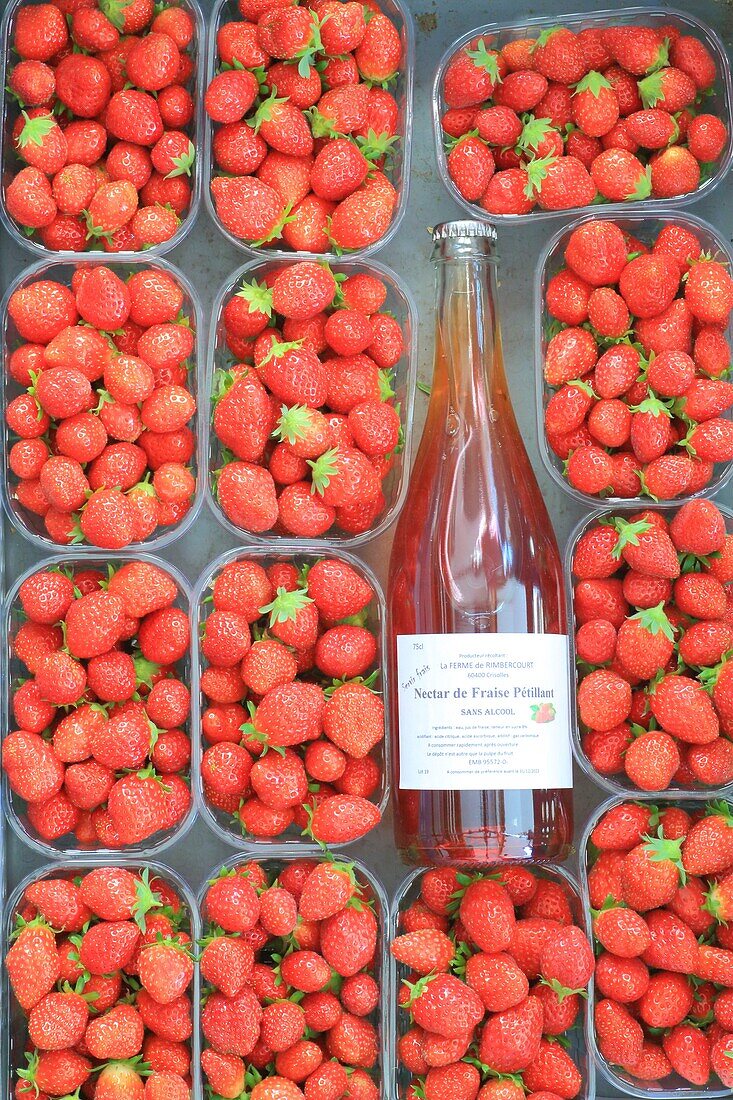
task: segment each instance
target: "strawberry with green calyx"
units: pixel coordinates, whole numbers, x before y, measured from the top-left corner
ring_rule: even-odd
[[[397,135],[391,135],[386,132],[377,133],[369,127],[365,136],[358,135],[356,139],[360,152],[370,162],[381,166],[386,158],[393,156],[401,138]]]
[[[683,860],[683,838],[669,840],[665,838],[660,827],[658,837],[645,836],[640,844],[629,851],[625,856],[622,869],[623,900],[638,912],[644,912],[667,904],[675,894],[680,885],[685,885],[687,873]]]
[[[590,70],[575,86],[572,103],[572,114],[573,120],[580,130],[590,137],[601,137],[613,128],[619,117],[619,103],[610,83],[600,72]]]
[[[317,58],[324,50],[321,34],[322,22],[311,11],[309,42],[295,51],[292,60],[297,62],[297,70],[299,75],[305,79],[309,77],[312,66],[316,65]]]
[[[550,155],[532,160],[525,167],[526,182],[524,189],[524,194],[527,199],[536,199],[537,195],[541,190],[543,182],[547,179],[548,171],[558,160],[558,156]]]
[[[193,168],[196,156],[196,150],[194,144],[189,139],[187,148],[184,153],[171,157],[171,161],[173,168],[164,175],[166,179],[171,179],[182,175],[190,176]]]
[[[353,864],[339,860],[327,853],[326,859],[316,865],[306,879],[300,896],[298,905],[300,916],[305,920],[322,920],[333,915],[348,904],[358,904],[357,894],[358,885]]]
[[[523,128],[515,146],[516,153],[529,157],[544,157],[562,150],[562,141],[559,134],[549,118],[536,118],[531,112],[522,116]],[[555,140],[559,138],[559,148]]]
[[[272,317],[273,307],[273,298],[272,289],[265,283],[253,279],[249,281],[243,281],[235,296],[247,304],[249,314],[262,315],[268,320]]]
[[[311,492],[317,493],[325,503],[336,508],[351,505],[370,503],[378,497],[380,490],[380,479],[373,465],[364,453],[356,450],[342,451],[337,448],[331,448],[314,461],[309,461],[312,471]]]
[[[410,994],[407,1002],[401,1006],[409,1011],[415,1023],[426,1030],[450,1038],[469,1034],[484,1016],[484,1009],[478,994],[453,975],[441,973],[422,977],[416,982],[404,982]]]
[[[697,94],[695,84],[691,77],[681,70],[672,67],[659,69],[638,81],[638,90],[645,108],[653,108],[660,105],[666,110],[673,114],[693,104]]]
[[[92,1074],[92,1064],[90,1060],[73,1050],[44,1052],[35,1050],[25,1052],[26,1066],[15,1071],[19,1080],[27,1084],[26,1090],[17,1093],[20,1097],[33,1097],[67,1094],[71,1100],[78,1100],[80,1088]]]
[[[17,138],[17,147],[26,162],[50,176],[55,174],[66,164],[67,152],[66,138],[53,117],[45,113],[34,113],[33,117],[23,110],[24,124]]]
[[[651,576],[673,579],[680,575],[680,567],[675,548],[667,532],[645,519],[629,522],[620,517],[614,517],[614,525],[619,534],[618,540],[613,552],[615,557],[622,557],[631,568]]]
[[[726,875],[712,883],[706,893],[705,900],[705,908],[719,923],[728,924],[733,918],[733,880],[730,875]]]
[[[306,114],[311,131],[315,139],[328,139],[345,138],[347,135],[339,131],[336,123],[334,119],[321,113],[316,107],[310,107]]]
[[[591,176],[600,194],[609,201],[641,201],[650,197],[652,186],[650,165],[645,166],[640,159],[627,149],[608,149],[599,154],[591,164]]]
[[[654,677],[658,671],[666,666],[674,651],[675,633],[666,613],[664,601],[652,608],[645,608],[626,619],[618,632],[616,654],[625,669],[634,675],[646,679]]]
[[[262,381],[278,401],[288,404],[302,404],[317,410],[324,405],[327,395],[327,377],[322,365],[315,352],[301,340],[283,341],[274,339],[266,355],[259,364],[259,370]]]
[[[663,400],[652,394],[636,405],[632,405],[631,442],[636,457],[643,463],[648,463],[664,454],[669,448],[671,436],[672,400]]]
[[[683,862],[688,875],[711,876],[727,870],[733,861],[733,812],[728,802],[720,800],[707,805],[705,816],[693,823],[686,837],[682,851]]]
[[[281,408],[281,414],[272,437],[289,444],[294,454],[307,459],[318,459],[328,448],[332,436],[327,418],[319,411],[304,405],[288,406],[284,404]]]
[[[54,933],[50,926],[40,918],[36,918],[15,929],[13,943],[5,958],[5,965],[13,992],[21,1006],[28,1011],[52,990],[61,973],[61,962],[57,951]]]
[[[300,615],[303,622],[312,620],[312,616],[308,611],[308,607],[313,604],[312,598],[301,588],[290,590],[283,587],[278,587],[274,599],[259,609],[261,615],[269,615],[269,626],[274,633],[276,628],[280,628],[282,636],[282,627],[288,622],[298,626],[298,619]],[[297,645],[297,642],[291,642],[298,648],[307,648],[307,645]],[[310,641],[311,633],[305,641]],[[280,638],[288,644],[285,638]]]
[[[496,51],[487,49],[485,39],[480,39],[473,48],[469,47],[465,48],[452,58],[446,71],[443,93],[448,108],[459,108],[477,105],[488,99],[493,93],[496,86],[500,81],[499,58]]]
[[[717,739],[720,727],[719,720],[711,701],[702,684],[690,676],[660,673],[648,690],[651,712],[661,728],[685,742],[696,744],[709,744]]]
[[[489,76],[493,84],[498,84],[501,79],[499,70],[497,54],[493,51],[488,50],[484,39],[480,39],[475,48],[466,50],[466,55],[473,63],[476,68],[481,70]]]

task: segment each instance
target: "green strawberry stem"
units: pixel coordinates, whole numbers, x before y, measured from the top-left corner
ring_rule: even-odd
[[[242,298],[249,303],[249,313],[260,312],[271,318],[273,309],[273,293],[266,283],[255,280],[242,282],[240,289],[236,292],[236,296]]]
[[[591,70],[575,85],[574,95],[584,91],[590,91],[595,98],[598,98],[602,89],[611,87],[610,82],[599,71]]]
[[[303,340],[287,341],[280,341],[276,339],[272,341],[271,345],[266,356],[261,360],[260,367],[264,366],[273,359],[281,359],[287,352],[301,348],[303,344]]]
[[[541,143],[554,128],[549,118],[537,118],[530,113],[523,116],[524,126],[516,145],[516,151],[520,153],[532,150],[536,152]]]
[[[484,39],[480,39],[475,50],[468,50],[467,55],[473,62],[476,67],[487,72],[495,84],[501,81],[498,65],[498,59],[496,54],[487,51]]]
[[[272,434],[274,438],[287,441],[290,445],[306,437],[312,422],[312,411],[309,407],[302,405],[289,406],[281,405],[281,413],[277,425]]]
[[[665,602],[663,601],[654,607],[642,609],[629,618],[638,621],[653,637],[661,632],[668,640],[673,642],[675,637],[674,631],[669,619],[665,612]]]
[[[339,448],[331,448],[314,460],[307,460],[312,472],[311,493],[322,495],[330,483],[331,478],[338,474],[339,466],[337,460],[339,453]]]
[[[663,828],[659,827],[657,838],[646,834],[642,839],[648,860],[654,863],[668,861],[672,862],[677,868],[683,886],[686,881],[686,873],[682,861],[682,855],[681,851],[684,838],[668,839],[664,837]]]
[[[282,235],[282,231],[285,225],[291,223],[294,219],[294,215],[291,214],[293,203],[288,203],[285,207],[281,216],[269,232],[259,239],[250,242],[251,246],[257,248],[276,239],[279,239]]]
[[[639,535],[644,533],[651,528],[651,523],[645,520],[641,520],[633,522],[629,522],[620,517],[614,517],[612,524],[618,532],[618,540],[612,552],[612,556],[617,559],[621,557],[624,548],[628,545],[639,546]]]
[[[177,157],[173,157],[172,161],[175,166],[164,178],[169,179],[184,175],[190,176],[195,159],[196,153],[194,144],[189,140],[187,152]]]
[[[641,80],[637,82],[638,90],[645,108],[654,108],[658,102],[663,101],[665,97],[663,91],[662,74],[658,71],[652,73]]]
[[[276,624],[296,619],[298,612],[313,601],[302,589],[288,590],[283,587],[279,587],[273,600],[259,609],[261,615],[270,614],[270,628]]]
[[[312,12],[313,17],[310,24],[311,32],[310,42],[295,53],[293,60],[298,60],[298,74],[304,79],[308,79],[311,67],[315,65],[318,54],[324,52],[321,34],[321,25],[329,18],[327,14],[321,21]]]
[[[527,178],[527,182],[524,189],[524,194],[526,198],[531,199],[535,197],[537,193],[541,191],[541,187],[543,182],[547,176],[548,170],[559,159],[554,154],[543,158],[536,158],[532,160],[526,165],[525,170]]]
[[[30,144],[38,146],[42,146],[44,139],[51,131],[56,124],[53,118],[49,116],[41,115],[35,117],[31,119],[27,112],[22,111],[22,116],[25,122],[17,140],[18,146],[23,149]]]
[[[650,413],[656,417],[665,416],[671,420],[673,414],[672,410],[673,400],[663,401],[652,393],[636,406],[630,406],[632,412],[646,413]]]
[[[287,97],[278,97],[276,88],[270,95],[261,102],[252,118],[248,119],[248,124],[253,128],[256,134],[264,121],[272,121],[275,112],[273,109],[277,106],[287,102]]]
[[[399,142],[399,135],[390,136],[386,131],[378,134],[370,128],[365,136],[358,136],[356,140],[358,146],[364,157],[371,162],[376,162],[381,160],[385,157],[394,153],[395,147]]]
[[[563,986],[558,980],[554,978],[548,981],[544,978],[540,978],[540,984],[548,987],[556,994],[559,1004],[569,997],[575,995],[588,999],[588,990],[582,987],[574,989]]]

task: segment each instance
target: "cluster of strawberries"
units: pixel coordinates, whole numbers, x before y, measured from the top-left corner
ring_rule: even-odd
[[[371,687],[379,674],[379,641],[373,628],[375,593],[367,578],[342,559],[325,558],[304,564],[300,571],[292,561],[277,561],[267,565],[245,557],[226,564],[213,580],[210,605],[200,631],[201,691],[208,702],[200,723],[207,744],[200,768],[205,799],[218,815],[233,818],[246,836],[267,840],[299,829],[320,843],[339,844],[359,838],[380,822],[380,809],[370,798],[379,795],[382,782],[381,750],[385,734],[383,702]]]
[[[375,0],[363,3],[318,0],[302,5],[281,0],[239,0],[237,7],[242,19],[222,23],[215,34],[219,68],[205,92],[205,109],[216,127],[211,146],[216,173],[210,187],[221,224],[235,237],[255,247],[273,241],[294,251],[317,253],[354,251],[377,243],[391,227],[399,194],[385,172],[401,136],[401,108],[387,86],[397,81],[404,59],[400,33]]]
[[[173,577],[155,563],[138,561],[111,568],[49,567],[32,574],[19,587],[11,628],[12,653],[26,676],[12,692],[12,709],[16,725],[2,742],[2,767],[12,792],[23,802],[30,832],[46,843],[70,837],[81,847],[110,849],[136,845],[173,829],[188,813],[192,798],[187,784],[191,743],[186,730],[191,698],[183,679],[190,642],[189,616],[178,604],[181,594]]]
[[[601,1055],[621,1077],[641,1089],[652,1089],[658,1081],[668,1088],[714,1085],[733,1088],[733,939],[729,922],[733,916],[733,809],[726,801],[688,812],[679,804],[665,802],[658,807],[630,802],[614,804],[597,823],[590,836],[595,853],[588,866],[588,882],[597,952],[594,1014],[596,1041]]]
[[[335,527],[350,535],[368,531],[386,506],[382,485],[402,447],[401,419],[392,386],[393,370],[405,352],[402,325],[385,307],[387,288],[383,280],[365,271],[349,275],[335,274],[327,264],[304,261],[268,269],[261,280],[246,280],[221,310],[222,341],[239,362],[217,373],[214,384],[213,434],[221,447],[212,457],[218,468],[213,476],[215,497],[227,518],[238,528],[258,534],[272,529],[290,536],[319,537]]]
[[[528,1100],[555,1097],[571,1100],[580,1094],[583,1082],[580,1071],[565,1047],[564,1037],[584,1016],[583,996],[594,969],[594,955],[585,933],[575,920],[576,902],[565,883],[528,867],[515,865],[469,876],[447,867],[427,871],[419,878],[419,893],[400,914],[400,932],[391,943],[391,952],[400,964],[398,998],[401,1013],[409,1013],[410,1025],[401,1027],[397,1050],[400,1065],[410,1074],[407,1100],[477,1100]]]
[[[11,380],[26,391],[6,402],[5,420],[15,440],[6,458],[10,471],[19,480],[9,489],[16,511],[26,528],[60,545],[84,541],[100,548],[117,549],[148,539],[159,528],[178,524],[188,512],[197,484],[191,466],[197,442],[189,424],[197,408],[188,371],[196,340],[185,292],[171,273],[159,267],[139,268],[126,279],[109,266],[79,264],[69,281],[46,277],[21,285],[10,297],[8,308],[12,334],[22,342],[7,352],[6,368]]]
[[[77,878],[66,872],[39,877],[25,889],[15,915],[15,926],[5,963],[13,994],[26,1019],[27,1045],[14,1074],[16,1100],[46,1100],[50,1097],[93,1096],[107,1100],[189,1100],[191,1093],[192,982],[195,969],[191,949],[192,916],[173,885],[148,871],[106,866],[80,872]]]
[[[66,0],[19,6],[13,22],[12,46],[19,59],[8,72],[8,91],[20,107],[12,125],[12,146],[24,167],[15,171],[5,186],[5,205],[17,227],[49,249],[78,252],[101,246],[107,252],[136,251],[167,242],[175,235],[190,204],[195,147],[189,136],[194,115],[195,66],[191,51],[195,46],[196,26],[192,14],[183,6],[146,0],[91,0],[82,4]]]
[[[733,781],[733,533],[726,533],[726,519],[712,501],[696,500],[683,505],[669,520],[659,512],[647,511],[625,518],[607,515],[584,532],[575,546],[572,565],[576,630],[575,649],[579,666],[577,700],[583,751],[594,769],[603,776],[623,776],[637,788],[648,791],[696,787],[721,787]]]
[[[696,493],[712,482],[717,464],[733,460],[733,423],[726,414],[733,404],[733,384],[727,380],[731,354],[726,332],[733,301],[733,283],[727,263],[706,253],[696,233],[683,224],[668,221],[653,239],[632,237],[613,221],[586,221],[570,234],[564,252],[564,266],[547,281],[544,307],[550,320],[544,357],[544,380],[556,392],[545,402],[544,423],[548,447],[561,461],[570,486],[589,496],[672,498]]]
[[[725,121],[703,108],[718,76],[715,59],[702,41],[672,24],[662,26],[634,25],[591,27],[578,31],[562,26],[550,27],[535,38],[515,37],[499,48],[489,36],[472,41],[452,58],[444,73],[441,91],[445,110],[440,122],[448,144],[447,170],[460,196],[494,215],[526,215],[534,209],[569,210],[601,201],[620,202],[671,198],[693,192],[712,174],[730,139]]]
[[[204,900],[205,935],[200,963],[205,992],[200,1024],[206,1045],[200,1059],[212,1094],[221,1097],[249,1096],[254,1100],[334,1100],[348,1095],[353,1100],[378,1100],[381,1091],[369,1072],[380,1065],[380,1040],[376,1022],[380,1012],[379,955],[381,944],[379,901],[367,880],[349,863],[298,859],[291,861],[251,862],[227,869],[211,881]]]

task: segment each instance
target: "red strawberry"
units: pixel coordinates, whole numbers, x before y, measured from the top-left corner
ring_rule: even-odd
[[[317,806],[313,813],[309,828],[310,833],[315,840],[331,845],[349,841],[364,835],[380,821],[381,815],[379,808],[363,797],[338,794],[327,798]]]
[[[518,1006],[492,1016],[485,1023],[481,1033],[479,1050],[481,1061],[499,1073],[513,1073],[527,1069],[536,1059],[540,1051],[543,1016],[541,1001],[530,996]]]

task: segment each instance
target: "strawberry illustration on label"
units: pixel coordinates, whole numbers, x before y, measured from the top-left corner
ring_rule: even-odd
[[[531,705],[532,720],[538,723],[548,723],[554,721],[556,716],[556,711],[553,703],[544,703],[537,705]]]

